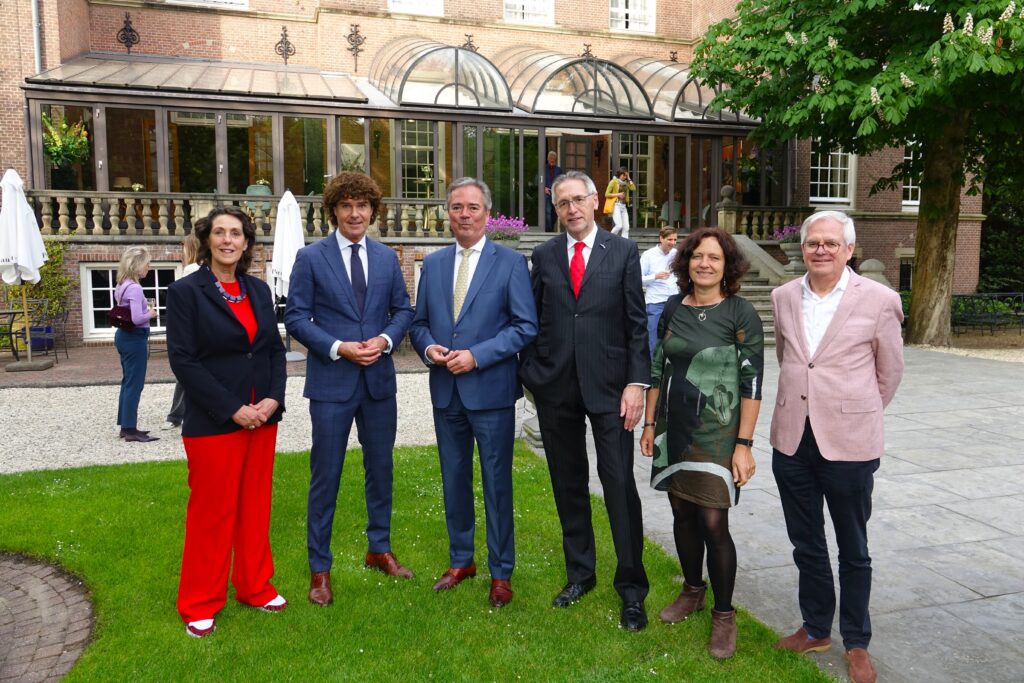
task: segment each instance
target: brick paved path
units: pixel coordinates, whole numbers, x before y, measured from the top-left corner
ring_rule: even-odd
[[[22,683],[58,680],[69,671],[89,641],[94,619],[92,607],[81,581],[50,565],[20,556],[0,554],[0,683],[15,681]]]

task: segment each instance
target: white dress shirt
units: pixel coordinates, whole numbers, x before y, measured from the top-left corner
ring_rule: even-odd
[[[645,251],[640,258],[641,274],[642,283],[645,289],[645,303],[650,304],[664,303],[671,296],[679,292],[677,281],[671,271],[671,265],[677,254],[677,250],[673,247],[667,254],[662,251],[660,246],[655,246]],[[660,272],[669,272],[669,276],[660,280],[655,276]]]
[[[589,260],[596,238],[597,228],[595,223],[589,233],[582,241],[584,243],[583,256],[585,266],[589,264]],[[567,255],[570,265],[575,252],[575,244],[580,241],[575,239],[567,233]]]
[[[809,355],[813,357],[827,329],[833,318],[850,278],[849,268],[844,268],[843,273],[835,287],[825,296],[821,297],[814,293],[810,287],[808,274],[802,280],[803,295],[802,300],[802,307],[805,337],[808,345]]]
[[[474,274],[487,239],[485,235],[475,244],[470,247],[467,286],[473,281]],[[454,296],[454,289],[457,283],[458,275],[463,258],[467,258],[462,247],[456,243],[456,258],[454,259],[453,282],[453,298]]]
[[[352,245],[357,244],[361,246],[358,256],[362,265],[363,275],[369,289],[369,277],[367,247],[367,242],[365,233],[358,242],[353,242],[343,235],[341,229],[335,231],[345,269],[351,285],[351,271]],[[338,351],[342,341],[337,339],[331,348],[330,356],[333,360],[337,360],[341,357]],[[379,336],[386,340],[387,345],[383,352],[387,354],[391,352],[393,344],[389,336],[382,332]]]

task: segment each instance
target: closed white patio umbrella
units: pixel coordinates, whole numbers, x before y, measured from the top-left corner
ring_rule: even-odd
[[[268,269],[269,281],[275,296],[287,298],[290,278],[297,253],[305,244],[305,232],[300,207],[291,191],[286,191],[282,197],[277,209],[272,256]],[[289,361],[305,360],[304,354],[290,350],[290,336],[286,334],[288,350],[286,357]]]

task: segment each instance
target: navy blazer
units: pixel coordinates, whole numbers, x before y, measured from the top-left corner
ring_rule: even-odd
[[[400,344],[412,320],[413,313],[397,254],[390,248],[371,239],[366,239],[367,271],[367,292],[363,311],[357,310],[354,293],[342,258],[336,232],[300,250],[297,255],[290,278],[285,323],[288,332],[309,350],[304,396],[312,400],[339,402],[347,401],[354,393],[360,373],[364,372],[368,394],[376,400],[394,396],[397,392],[394,364],[390,354],[384,354],[372,365],[365,367],[342,358],[331,360],[330,352],[335,341],[364,341],[384,333],[392,339],[393,349]]]
[[[461,401],[469,410],[487,410],[512,406],[523,393],[517,375],[518,362],[517,353],[533,340],[537,332],[537,318],[525,256],[487,239],[484,245],[458,319],[454,320],[453,292],[456,246],[452,245],[428,255],[422,262],[415,317],[410,332],[411,343],[422,358],[428,345],[438,344],[454,350],[469,349],[476,360],[477,369],[457,376],[429,362],[431,395],[434,406],[444,408],[450,404],[453,387],[457,385]]]
[[[595,227],[597,232],[577,300],[573,293],[570,276],[567,237],[559,234],[533,250],[531,278],[540,322],[539,332],[534,344],[523,350],[520,375],[524,384],[541,402],[559,404],[572,395],[569,383],[573,366],[587,412],[619,413],[622,392],[626,384],[650,384],[650,361],[645,303],[641,280],[638,249],[634,242]]]
[[[267,423],[279,423],[285,408],[286,369],[285,352],[278,328],[270,289],[264,281],[249,275],[242,275],[257,324],[257,332],[251,344],[245,329],[219,292],[208,268],[203,268],[172,283],[167,291],[167,346],[171,369],[184,388],[185,411],[182,429],[182,436],[203,436],[228,433],[243,428],[231,419],[240,407],[269,398],[276,400],[280,406]]]

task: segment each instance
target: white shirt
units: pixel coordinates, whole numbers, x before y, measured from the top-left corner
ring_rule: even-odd
[[[844,268],[843,273],[835,287],[825,297],[820,297],[811,290],[809,282],[809,275],[805,275],[802,280],[802,307],[805,337],[807,341],[809,354],[812,358],[834,316],[850,278],[850,272],[848,268]]]
[[[593,224],[590,233],[581,241],[584,243],[583,256],[585,266],[588,265],[590,256],[595,242],[597,231],[596,224]],[[575,244],[580,241],[575,239],[566,232],[567,242],[567,255],[570,265],[575,252]]]
[[[361,246],[358,256],[361,262],[365,281],[368,285],[369,279],[367,245],[365,233],[358,242],[353,242],[343,235],[341,229],[335,231],[345,269],[351,283],[351,271],[352,245],[357,244]],[[338,351],[341,344],[341,340],[336,340],[331,349],[330,356],[333,360],[337,360],[341,357]],[[388,344],[382,353],[388,354],[392,352],[393,343],[390,337],[383,332],[376,336],[383,337]]]
[[[484,236],[475,244],[468,248],[470,250],[469,257],[469,268],[467,284],[472,283],[476,268],[478,264],[487,238]],[[454,290],[457,283],[459,270],[462,263],[462,259],[466,258],[463,247],[456,243],[456,257],[454,260],[453,281],[453,298],[454,296]]]
[[[679,292],[677,281],[671,271],[671,265],[677,254],[677,250],[673,247],[666,255],[658,245],[647,250],[641,255],[640,262],[642,283],[645,289],[645,303],[650,304],[656,304],[663,303],[671,296]],[[670,275],[663,279],[657,279],[656,273],[668,271]]]

